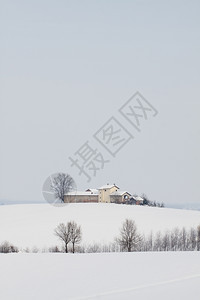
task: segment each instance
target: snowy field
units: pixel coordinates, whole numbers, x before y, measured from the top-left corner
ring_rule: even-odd
[[[186,228],[195,227],[200,224],[200,211],[193,211],[163,208],[146,207],[110,204],[88,204],[90,203],[82,204],[70,204],[60,207],[55,207],[48,204],[24,204],[0,206],[0,243],[6,240],[20,248],[30,247],[30,249],[35,246],[41,249],[57,245],[60,247],[61,243],[54,234],[54,230],[57,225],[62,222],[66,223],[72,219],[82,226],[83,236],[83,240],[82,244],[103,243],[113,242],[113,240],[119,233],[119,229],[126,218],[134,219],[140,233],[148,234],[151,230],[155,233],[160,230],[164,231],[167,229],[171,229],[177,226],[181,228],[185,226]]]
[[[98,299],[105,300],[170,300],[200,300],[200,252],[150,252],[148,253],[121,253],[87,254],[69,254],[59,253],[27,254],[23,253],[13,254],[0,254],[0,264],[1,268],[0,283],[0,299],[5,300],[70,300]]]
[[[200,300],[200,252],[194,252],[161,252],[78,254],[50,253],[26,253],[0,254],[0,264],[1,268],[0,279],[0,299],[5,300],[69,300],[99,299],[106,300],[161,300],[171,299],[176,300]],[[200,212],[174,209],[105,204],[71,204],[60,207],[56,207],[45,204],[26,204],[22,205],[0,206],[0,242],[7,240],[22,249],[27,247],[31,248],[35,246],[41,249],[55,245],[61,244],[53,233],[54,229],[59,223],[73,220],[82,226],[83,236],[82,244],[101,243],[108,243],[113,241],[114,237],[118,235],[122,222],[127,218],[134,219],[140,232],[146,234],[152,232],[163,231],[177,227],[195,227],[200,224]]]

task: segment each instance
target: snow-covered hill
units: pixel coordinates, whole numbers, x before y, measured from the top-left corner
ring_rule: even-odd
[[[59,207],[55,207],[48,204],[32,204],[0,206],[0,242],[6,240],[19,247],[27,247],[31,248],[35,246],[39,248],[48,247],[55,245],[60,245],[60,242],[54,234],[54,230],[57,225],[62,222],[66,223],[72,219],[82,226],[83,236],[83,243],[87,243],[92,244],[93,242],[106,243],[112,242],[114,237],[118,235],[122,222],[127,218],[134,219],[138,227],[139,232],[147,234],[152,230],[153,232],[162,231],[176,227],[195,227],[200,224],[200,211],[195,211],[181,210],[175,209],[146,207],[109,204],[90,204],[88,203],[84,204],[81,203],[77,204],[69,204]]]
[[[51,254],[47,253],[43,254],[0,254],[1,275],[0,276],[0,292],[2,300],[47,300],[93,300],[97,299],[106,300],[166,300],[170,299],[175,300],[199,300],[200,290],[200,252],[150,252],[146,253],[129,253],[69,254],[57,253]]]

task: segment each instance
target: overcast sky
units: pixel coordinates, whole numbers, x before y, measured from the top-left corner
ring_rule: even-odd
[[[1,138],[0,157],[0,201],[5,203],[9,201],[35,202],[43,201],[42,186],[47,177],[58,172],[64,172],[70,174],[76,182],[78,191],[89,187],[96,188],[107,183],[115,183],[123,190],[139,194],[146,193],[150,199],[167,203],[178,203],[184,205],[189,202],[198,204],[200,200],[199,172],[200,168],[200,120],[199,116],[200,110],[200,2],[195,0],[181,1],[136,1],[116,1],[112,0],[92,1],[37,0],[31,1],[0,0],[0,134]],[[113,156],[94,136],[111,117],[126,130],[127,134],[134,136]],[[158,112],[156,116],[150,113],[146,120],[140,117],[142,123],[140,132],[118,111],[137,90]],[[90,147],[109,161],[93,175],[90,169],[91,181],[87,182],[85,174],[79,175],[79,169],[71,164],[69,157],[78,159],[77,151],[87,142]]]

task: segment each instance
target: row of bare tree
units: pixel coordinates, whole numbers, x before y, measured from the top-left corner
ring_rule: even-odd
[[[183,227],[182,229],[176,228],[170,231],[167,231],[163,233],[159,232],[155,234],[152,233],[147,236],[143,236],[138,232],[137,227],[134,221],[127,218],[123,223],[118,236],[112,243],[102,245],[97,243],[90,245],[80,245],[82,238],[82,232],[81,227],[75,221],[71,221],[66,224],[62,223],[59,224],[54,231],[54,233],[63,243],[64,247],[60,249],[57,245],[42,252],[63,252],[67,253],[69,252],[76,253],[74,252],[84,253],[107,252],[131,252],[135,251],[139,252],[156,251],[200,251],[200,225],[196,228],[190,228],[189,230]],[[0,253],[4,253],[19,252],[18,248],[7,242],[0,244]],[[40,252],[36,247],[31,251],[27,249],[23,251],[27,252]]]
[[[198,228],[192,228],[188,230],[184,227],[182,229],[176,228],[170,231],[166,231],[165,233],[158,232],[156,235],[150,234],[149,237],[143,237],[142,242],[139,248],[140,251],[200,251],[200,226],[196,227]]]
[[[81,241],[82,236],[81,227],[74,222],[69,222],[65,225],[61,224],[55,229],[55,233],[64,244],[65,246],[65,252],[68,252],[68,244],[72,242],[72,252],[74,253],[76,249],[79,252],[118,252],[149,251],[200,251],[200,224],[196,229],[194,228],[187,230],[183,227],[182,229],[176,228],[170,231],[167,231],[164,233],[159,232],[155,234],[151,233],[148,237],[142,235],[138,232],[137,227],[134,221],[127,218],[123,223],[120,232],[119,236],[115,238],[114,242],[107,245],[94,244],[92,245],[79,247],[75,248]]]
[[[196,251],[200,251],[200,224],[196,229],[194,228],[187,230],[183,227],[182,229],[176,228],[170,231],[169,230],[164,233],[158,232],[154,235],[152,232],[148,237],[143,236],[138,233],[136,225],[134,221],[126,219],[121,229],[119,238],[116,239],[116,241],[120,246],[120,250],[129,252],[136,251]]]

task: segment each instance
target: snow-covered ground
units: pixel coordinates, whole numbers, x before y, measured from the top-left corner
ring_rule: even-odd
[[[87,203],[83,204],[70,204],[60,207],[55,207],[48,204],[24,204],[0,206],[0,243],[6,240],[19,247],[27,247],[31,248],[35,246],[41,249],[45,247],[50,247],[56,245],[62,245],[54,234],[54,230],[57,225],[62,222],[66,223],[72,219],[82,226],[83,236],[83,244],[91,244],[95,242],[100,243],[106,243],[113,242],[114,237],[118,235],[122,222],[127,218],[135,220],[140,233],[148,234],[151,230],[155,233],[160,230],[162,231],[176,227],[195,227],[200,224],[200,211],[194,211],[163,208],[146,207],[110,204],[91,204]]]
[[[151,252],[147,253],[121,253],[87,254],[64,254],[59,253],[27,254],[23,253],[13,254],[0,254],[0,264],[1,268],[0,277],[0,299],[5,300],[46,300],[90,300],[98,299],[105,300],[170,300],[199,300],[200,290],[200,252]]]
[[[114,300],[161,300],[171,299],[176,300],[199,300],[200,290],[200,252],[142,252],[140,253],[104,253],[94,254],[34,253],[0,254],[0,299],[5,300],[46,300],[87,300],[91,299]],[[71,204],[60,207],[56,207],[44,204],[0,206],[0,242],[7,240],[17,246],[22,248],[35,246],[41,248],[60,244],[53,232],[55,227],[60,223],[73,220],[82,226],[83,234],[83,243],[108,243],[113,241],[114,237],[118,235],[122,222],[127,218],[134,219],[140,232],[147,234],[152,230],[153,232],[162,231],[176,227],[196,227],[200,222],[200,212],[174,209],[132,206],[109,204]]]

